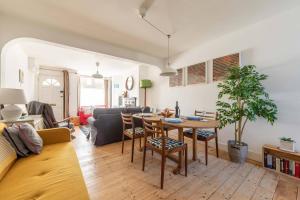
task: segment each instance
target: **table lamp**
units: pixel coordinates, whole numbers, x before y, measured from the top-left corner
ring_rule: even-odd
[[[145,80],[141,80],[140,83],[140,88],[144,88],[145,89],[144,96],[144,107],[146,107],[146,90],[147,88],[151,88],[152,87],[152,83],[151,80],[143,79]]]
[[[27,103],[26,100],[24,93],[25,92],[21,89],[1,88],[0,89],[0,104],[2,104],[7,105],[1,110],[1,114],[4,120],[11,121],[18,120],[20,117],[22,113],[22,109],[16,105],[14,104],[25,104]]]

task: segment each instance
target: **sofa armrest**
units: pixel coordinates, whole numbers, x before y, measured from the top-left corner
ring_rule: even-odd
[[[39,135],[40,135],[43,140],[44,145],[54,144],[57,143],[70,142],[71,140],[71,134],[69,129],[67,128],[53,128],[51,129],[47,129],[39,130],[37,131]]]

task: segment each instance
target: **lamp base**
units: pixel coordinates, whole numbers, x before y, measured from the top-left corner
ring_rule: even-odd
[[[18,120],[21,117],[22,113],[22,109],[19,107],[15,105],[14,105],[11,104],[6,106],[1,110],[1,114],[4,120],[9,121],[14,121]]]

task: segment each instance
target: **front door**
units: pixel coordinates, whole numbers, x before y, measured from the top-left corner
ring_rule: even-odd
[[[50,104],[52,106],[54,114],[56,121],[59,121],[63,119],[63,96],[64,92],[63,77],[63,73],[62,71],[58,71],[41,69],[39,75],[39,81],[38,100],[41,102]]]

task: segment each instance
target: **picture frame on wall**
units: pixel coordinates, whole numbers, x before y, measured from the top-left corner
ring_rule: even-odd
[[[21,69],[19,69],[19,83],[22,84],[24,83],[24,71]]]
[[[228,68],[235,66],[240,66],[240,53],[235,53],[229,55],[213,59],[213,64],[212,62],[213,70],[213,82],[219,81],[223,81],[225,79]]]

